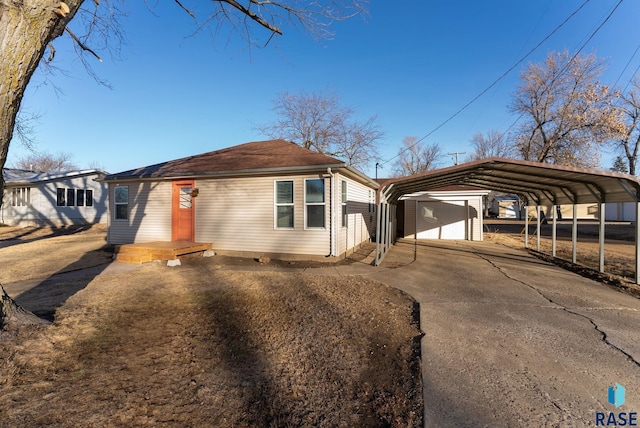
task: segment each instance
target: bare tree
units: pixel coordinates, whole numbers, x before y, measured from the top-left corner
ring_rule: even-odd
[[[273,123],[255,126],[257,130],[272,138],[280,138],[296,142],[304,147],[345,161],[350,165],[360,168],[364,168],[374,162],[378,155],[376,144],[384,135],[379,126],[377,116],[373,116],[363,122],[354,119],[355,113],[351,108],[342,106],[339,98],[336,94],[323,92],[294,94],[286,92],[279,95],[273,102],[275,111],[279,118]]]
[[[88,166],[89,169],[95,169],[103,171],[106,171],[106,169],[103,164],[99,161],[98,160],[94,160],[90,162]]]
[[[77,165],[71,161],[72,157],[71,153],[61,152],[54,154],[46,152],[39,152],[37,153],[32,153],[19,158],[16,163],[16,168],[39,172],[57,172],[78,169]]]
[[[616,160],[622,162],[624,157],[628,165],[628,174],[636,175],[636,167],[638,156],[638,152],[640,145],[640,78],[635,78],[630,91],[626,93],[620,94],[619,103],[615,106],[619,114],[619,122],[616,134],[612,141],[615,148],[623,156],[619,156]]]
[[[95,0],[91,2],[80,0],[49,1],[41,0],[26,0],[22,1],[0,0],[0,45],[2,49],[0,58],[0,169],[4,167],[9,146],[15,130],[16,119],[25,90],[39,64],[49,65],[55,54],[52,42],[64,33],[74,41],[82,59],[91,73],[91,63],[86,59],[101,59],[98,52],[105,50],[112,54],[117,51],[123,38],[118,25],[118,19],[124,15],[117,0]],[[260,36],[269,40],[275,35],[283,34],[285,26],[299,27],[318,39],[332,36],[331,23],[365,13],[368,0],[328,0],[314,1],[292,0],[269,1],[247,0],[214,0],[204,3],[193,0],[174,0],[176,7],[193,17],[196,31],[208,28],[216,35],[226,28],[243,36],[252,43],[260,41]],[[72,31],[68,25],[72,22],[81,29]],[[4,186],[0,177],[0,192]]]
[[[100,1],[68,0],[53,1],[45,0],[0,0],[0,171],[4,168],[10,143],[14,134],[16,119],[26,88],[43,58],[50,62],[56,54],[52,42],[64,33],[73,40],[90,72],[90,64],[84,60],[88,58],[102,60],[96,52],[113,46],[111,42],[123,40],[116,24],[121,12],[117,3],[109,0]],[[273,35],[282,34],[285,25],[299,26],[316,37],[327,37],[331,35],[330,25],[333,21],[346,19],[363,12],[368,0],[323,0],[313,1],[291,0],[271,1],[249,0],[214,0],[204,3],[193,0],[174,0],[176,6],[193,17],[197,29],[214,27],[213,35],[226,25],[233,31],[240,31],[249,41],[253,40],[254,25],[271,39]],[[8,297],[0,288],[0,320],[11,311]],[[80,26],[83,34],[79,36],[68,27],[72,20]],[[4,190],[4,181],[0,173],[0,196]],[[50,54],[45,58],[47,50]]]
[[[408,136],[403,139],[402,145],[399,149],[397,158],[394,164],[394,175],[397,177],[412,175],[428,171],[437,168],[440,164],[443,154],[441,148],[437,143],[427,144],[418,141],[418,137],[412,136]]]
[[[14,136],[29,150],[34,150],[36,142],[34,135],[35,133],[35,123],[40,119],[41,115],[21,110],[17,114],[14,130]]]
[[[513,158],[517,153],[517,151],[512,143],[508,141],[503,133],[497,130],[491,130],[484,134],[479,132],[474,135],[471,142],[475,150],[467,157],[467,161],[473,161],[492,157]]]
[[[521,73],[522,81],[514,95],[510,108],[514,112],[521,114],[524,120],[515,138],[515,145],[521,157],[526,160],[574,166],[591,167],[599,167],[599,150],[602,144],[611,137],[611,130],[617,116],[611,105],[612,97],[608,87],[600,84],[598,80],[604,69],[604,62],[592,55],[580,55],[570,56],[567,51],[559,53],[550,52],[543,64],[531,64]]]

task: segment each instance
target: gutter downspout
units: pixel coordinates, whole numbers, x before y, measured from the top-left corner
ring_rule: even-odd
[[[334,197],[334,185],[335,175],[332,171],[331,167],[327,167],[327,172],[330,177],[330,181],[329,204],[330,204],[329,229],[330,236],[329,237],[329,241],[330,246],[329,253],[326,257],[330,257],[335,255],[335,247],[334,230],[335,226],[334,215],[334,205],[333,201]]]

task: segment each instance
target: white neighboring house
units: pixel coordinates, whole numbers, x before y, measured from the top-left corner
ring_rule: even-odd
[[[451,186],[449,187],[407,195],[401,198],[402,206],[398,213],[398,232],[400,237],[423,239],[447,239],[481,241],[483,237],[482,199],[490,192],[482,189],[460,186]]]
[[[2,172],[5,183],[5,187],[0,214],[0,223],[15,226],[56,226],[107,223],[108,216],[107,201],[107,184],[100,181],[107,174],[103,171],[94,169],[49,173],[40,173],[32,171],[6,168]]]

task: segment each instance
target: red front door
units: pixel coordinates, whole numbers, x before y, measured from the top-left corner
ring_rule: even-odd
[[[172,199],[172,241],[178,241],[183,240],[190,241],[194,241],[195,237],[194,229],[195,219],[195,199],[192,195],[194,188],[194,180],[181,180],[173,182]]]

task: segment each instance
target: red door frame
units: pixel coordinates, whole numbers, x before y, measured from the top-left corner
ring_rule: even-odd
[[[193,242],[195,239],[195,197],[191,196],[191,206],[188,210],[190,211],[190,218],[186,224],[180,220],[185,214],[180,207],[180,188],[189,187],[193,190],[195,187],[195,180],[177,180],[172,182],[172,241],[185,240]]]

